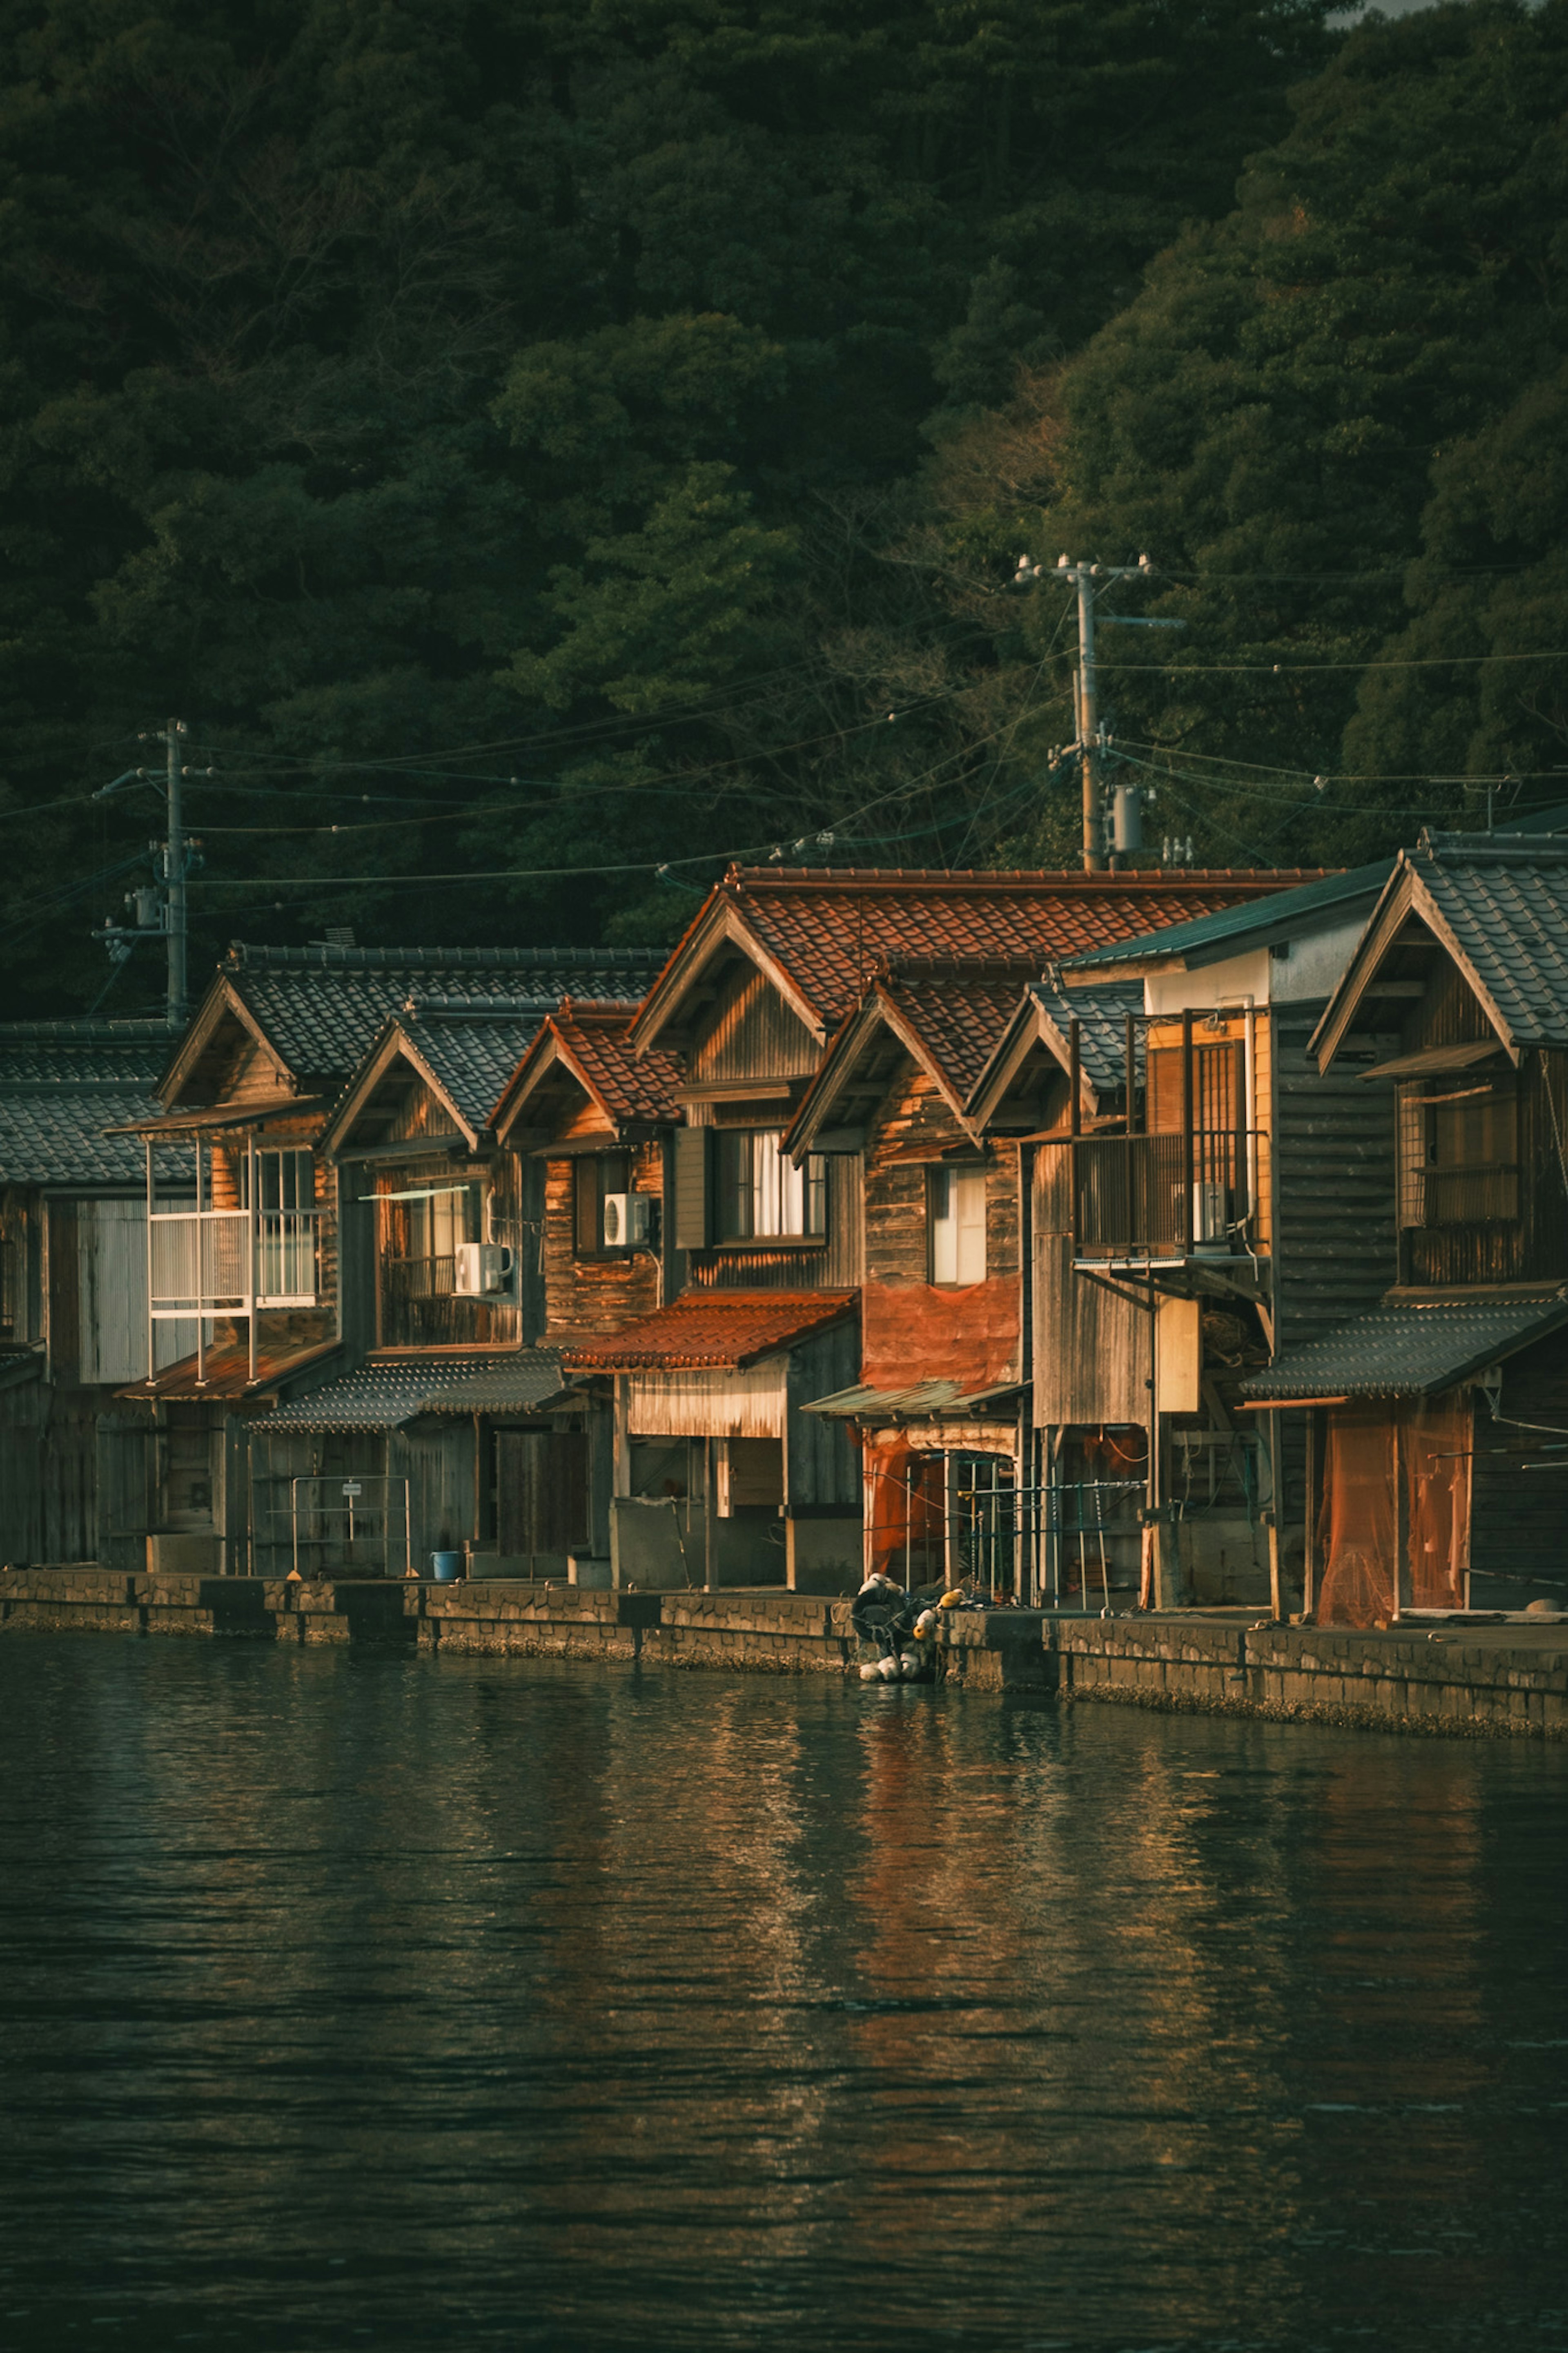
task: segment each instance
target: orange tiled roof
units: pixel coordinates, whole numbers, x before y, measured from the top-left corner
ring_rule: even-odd
[[[680,1073],[676,1056],[654,1050],[637,1060],[626,1042],[634,1009],[626,1006],[568,999],[546,1023],[587,1081],[605,1111],[616,1122],[678,1123],[681,1114],[673,1096]]]
[[[1068,871],[922,872],[880,870],[732,869],[719,889],[829,1026],[847,1014],[878,964],[913,958],[948,962],[1037,960],[1041,967],[1083,949],[1192,919],[1319,878],[1317,873],[1288,870],[1144,870],[1113,874]]]
[[[667,1370],[738,1371],[840,1319],[855,1307],[858,1293],[852,1292],[688,1292],[676,1301],[610,1336],[562,1346],[563,1366],[576,1372]]]
[[[894,970],[876,991],[904,1017],[960,1101],[966,1099],[1020,1003],[1027,980],[1036,976],[1021,966],[1005,974],[948,965],[915,976]]]

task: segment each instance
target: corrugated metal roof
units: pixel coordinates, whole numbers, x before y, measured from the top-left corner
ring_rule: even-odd
[[[153,1089],[168,1060],[172,1035],[163,1021],[86,1019],[0,1023],[0,1183],[22,1185],[122,1185],[134,1190],[144,1181],[144,1152],[135,1138],[104,1133],[159,1112]]]
[[[257,1400],[268,1389],[336,1351],[337,1342],[319,1343],[306,1349],[262,1343],[258,1346],[256,1374],[251,1377],[248,1345],[227,1343],[207,1349],[199,1360],[194,1353],[159,1370],[151,1379],[129,1385],[115,1394],[126,1400],[201,1402]]]
[[[966,1415],[991,1403],[1018,1396],[1020,1383],[994,1385],[976,1390],[965,1390],[962,1383],[949,1378],[929,1378],[895,1390],[860,1385],[806,1404],[805,1411],[833,1418],[886,1418],[897,1419]]]
[[[262,1425],[268,1430],[330,1431],[387,1431],[426,1414],[533,1410],[559,1394],[563,1386],[560,1356],[552,1350],[527,1349],[500,1356],[415,1357],[371,1360],[346,1375],[279,1408]]]
[[[1568,1293],[1556,1290],[1524,1297],[1517,1294],[1483,1299],[1384,1302],[1378,1309],[1287,1354],[1265,1372],[1249,1375],[1241,1385],[1244,1397],[1258,1401],[1279,1398],[1413,1397],[1440,1392],[1568,1321]]]
[[[1155,930],[1147,929],[1106,945],[1090,947],[1061,959],[1065,969],[1084,969],[1146,962],[1160,957],[1177,959],[1220,948],[1237,953],[1251,940],[1262,943],[1317,928],[1318,924],[1349,920],[1358,901],[1371,907],[1389,879],[1394,861],[1384,859],[1352,870],[1317,878],[1300,886]]]
[[[683,1370],[737,1371],[840,1320],[857,1306],[858,1292],[689,1292],[670,1304],[610,1335],[563,1345],[563,1362],[574,1372]]]

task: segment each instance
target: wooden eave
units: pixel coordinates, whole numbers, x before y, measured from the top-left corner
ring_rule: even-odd
[[[395,1017],[365,1059],[322,1136],[322,1148],[329,1159],[352,1152],[354,1124],[371,1106],[379,1089],[397,1061],[404,1061],[447,1113],[471,1152],[479,1150],[481,1134],[463,1114],[404,1028],[401,1019]],[[417,1137],[406,1139],[411,1155],[421,1147]]]
[[[646,1117],[626,1119],[610,1106],[595,1079],[548,1019],[538,1038],[530,1047],[504,1092],[496,1117],[496,1136],[502,1147],[527,1151],[537,1156],[550,1154],[555,1123],[550,1115],[549,1096],[564,1082],[597,1110],[607,1124],[607,1135],[592,1140],[591,1148],[647,1141],[658,1134],[660,1123]],[[536,1121],[523,1127],[521,1116],[526,1108],[535,1112]]]
[[[1377,997],[1381,987],[1405,995],[1405,974],[1391,979],[1384,969],[1395,955],[1446,954],[1458,970],[1515,1067],[1521,1063],[1524,1050],[1510,1037],[1506,1020],[1419,875],[1401,858],[1350,964],[1307,1047],[1325,1075],[1348,1037],[1359,1026],[1357,1017],[1365,1002]]]
[[[914,1027],[878,985],[839,1032],[784,1138],[784,1148],[797,1163],[811,1150],[814,1140],[829,1123],[838,1129],[863,1128],[885,1096],[901,1060],[907,1060],[927,1074],[962,1131],[978,1143],[978,1132],[948,1079]]]
[[[1030,1061],[1041,1051],[1064,1082],[1070,1077],[1070,1047],[1052,1018],[1034,996],[1026,994],[966,1101],[967,1124],[979,1134],[999,1123],[1008,1094]],[[1100,1105],[1097,1089],[1080,1064],[1080,1094],[1083,1115],[1091,1119],[1099,1116]],[[1016,1116],[1033,1129],[1038,1124],[1033,1110],[1021,1110]]]
[[[300,1085],[300,1074],[292,1071],[266,1033],[230,976],[219,972],[155,1090],[160,1100],[171,1105],[178,1102],[185,1086],[190,1082],[223,1019],[233,1016],[273,1060],[280,1073],[297,1092]]]
[[[689,1045],[693,1029],[718,996],[724,972],[736,961],[747,962],[759,971],[819,1045],[826,1045],[826,1029],[819,1011],[808,1002],[789,973],[762,944],[731,898],[721,893],[700,915],[643,1001],[627,1033],[633,1051],[639,1055],[661,1042],[668,1051]]]

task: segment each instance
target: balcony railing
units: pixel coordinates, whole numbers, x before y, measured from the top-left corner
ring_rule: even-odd
[[[381,1261],[382,1302],[381,1337],[383,1345],[418,1346],[457,1343],[476,1338],[476,1301],[455,1293],[456,1259],[450,1255],[397,1258],[384,1255]]]
[[[1075,1138],[1072,1143],[1072,1238],[1074,1257],[1142,1260],[1226,1251],[1251,1213],[1261,1136],[1256,1132],[1241,1130],[1097,1136]]]
[[[216,1314],[248,1314],[257,1308],[315,1303],[315,1214],[309,1211],[262,1211],[254,1222],[245,1210],[153,1211],[150,1217],[150,1314],[163,1320]]]

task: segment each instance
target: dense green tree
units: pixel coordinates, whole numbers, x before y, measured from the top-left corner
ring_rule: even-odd
[[[137,758],[137,731],[180,711],[224,773],[191,793],[208,861],[196,887],[198,957],[236,929],[293,936],[350,920],[366,935],[479,938],[524,919],[561,930],[658,931],[680,913],[654,864],[773,839],[867,856],[900,834],[934,856],[984,854],[1020,787],[1006,765],[1018,733],[993,641],[926,550],[919,467],[932,415],[950,436],[1009,394],[1018,362],[1052,363],[1109,319],[1184,223],[1223,214],[1247,153],[1285,128],[1285,90],[1327,55],[1321,0],[595,0],[576,10],[504,0],[0,0],[0,824],[11,847],[0,929],[16,1007],[93,993],[82,937],[157,820],[150,797],[89,805],[89,788]],[[623,870],[530,881],[537,869]]]
[[[1568,239],[1568,7],[1479,0],[1360,29],[1329,69],[1298,93],[1290,134],[1250,163],[1232,215],[1190,230],[1153,264],[1137,298],[1060,371],[1027,378],[1008,413],[975,421],[942,455],[932,482],[945,544],[995,577],[1018,547],[1123,562],[1146,550],[1161,567],[1157,594],[1130,589],[1106,601],[1185,621],[1180,640],[1107,629],[1100,684],[1122,748],[1164,779],[1155,828],[1196,835],[1200,856],[1356,857],[1408,837],[1422,818],[1466,819],[1485,797],[1452,778],[1514,771],[1524,801],[1553,797],[1568,716],[1568,579],[1563,564],[1564,292]],[[1022,751],[1070,730],[1060,658],[1037,666],[1060,635],[1062,595],[1044,583],[996,645],[1013,676]],[[1064,792],[1018,849],[1068,849],[1078,812]]]

